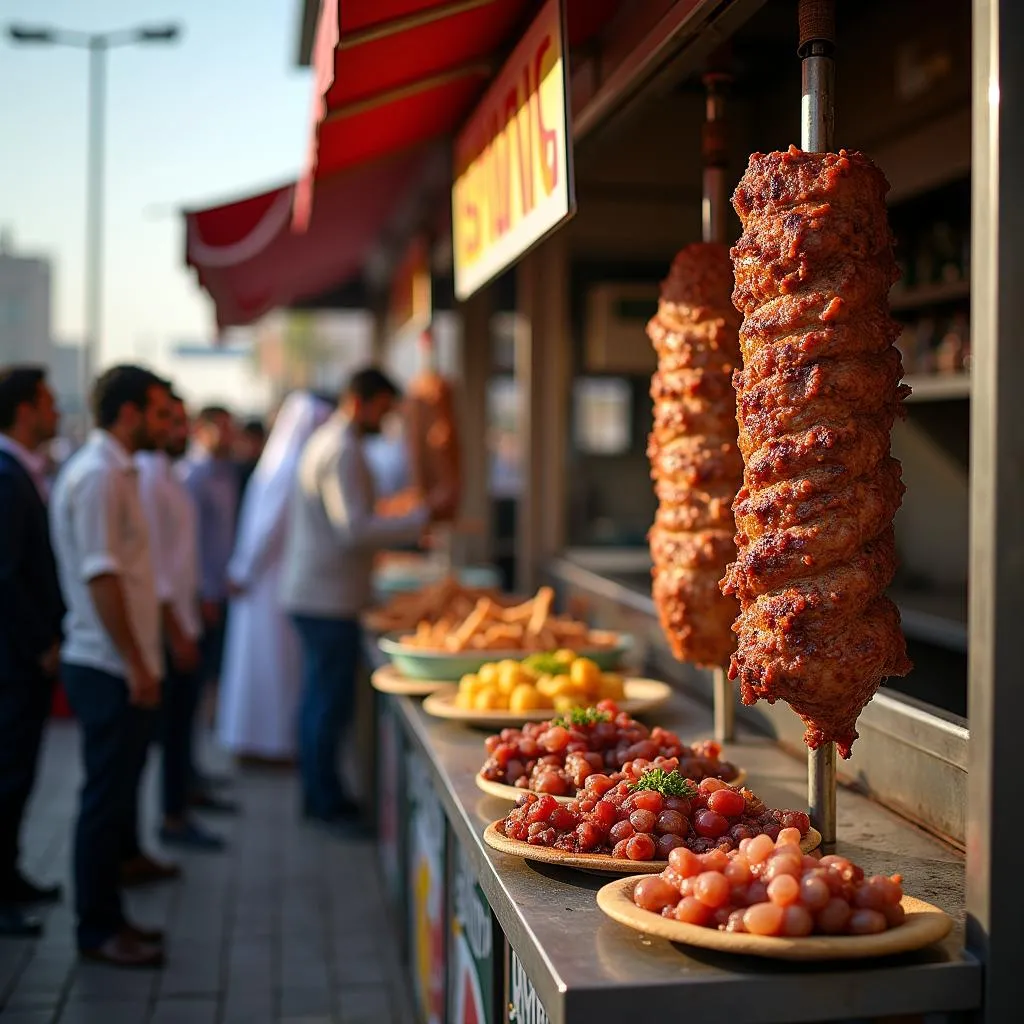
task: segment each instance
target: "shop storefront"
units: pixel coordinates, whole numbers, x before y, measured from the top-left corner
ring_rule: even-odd
[[[485,846],[481,832],[505,810],[476,787],[485,734],[431,718],[413,696],[378,696],[376,720],[380,855],[423,1024],[499,1020],[597,1024],[629,1016],[757,1021],[1015,1019],[1018,899],[1009,876],[1011,745],[1017,709],[1014,619],[1022,607],[1021,422],[1015,406],[1022,373],[1013,338],[1022,242],[1014,186],[1024,170],[1017,134],[1024,106],[1017,48],[1024,44],[1024,11],[1008,1],[932,4],[895,0],[838,7],[836,31],[835,146],[866,151],[890,179],[889,212],[903,277],[889,301],[905,330],[900,345],[913,396],[892,438],[908,490],[895,528],[902,569],[893,587],[916,670],[881,690],[863,712],[852,759],[838,763],[838,847],[876,871],[902,873],[905,888],[946,911],[956,922],[948,938],[926,950],[880,961],[797,966],[699,952],[627,930],[605,916],[594,901],[600,877],[536,867]],[[701,236],[709,194],[706,160],[709,68],[723,93],[725,177],[730,192],[751,153],[801,141],[801,82],[796,3],[689,0],[590,5],[566,3],[409,4],[382,28],[325,19],[315,51],[329,53],[333,76],[318,78],[320,167],[306,182],[312,232],[334,181],[430,137],[451,138],[452,240],[432,234],[435,253],[450,247],[461,344],[464,430],[483,434],[496,334],[511,336],[521,470],[515,525],[516,588],[525,594],[548,582],[596,625],[633,635],[636,667],[672,683],[676,694],[659,721],[690,740],[712,733],[714,677],[674,660],[652,603],[646,529],[655,512],[644,448],[654,356],[643,331],[672,255]],[[772,806],[804,806],[808,792],[801,723],[783,702],[737,708],[733,755]],[[363,247],[394,275],[408,243],[448,198],[435,173],[420,173],[402,194],[417,196]],[[418,53],[421,86],[362,75],[383,46],[426,46],[428,31],[447,41]],[[489,508],[486,446],[480,445],[466,480],[467,502],[479,516]],[[717,229],[733,241],[739,223],[712,198]],[[371,635],[367,654],[384,663]]]

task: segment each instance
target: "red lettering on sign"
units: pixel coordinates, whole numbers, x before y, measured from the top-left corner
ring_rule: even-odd
[[[479,253],[481,244],[479,207],[476,202],[469,202],[464,205],[464,210],[467,230],[465,243],[467,252],[471,257]]]
[[[533,149],[532,115],[533,101],[531,94],[530,71],[528,63],[523,69],[523,95],[525,99],[525,111],[517,112],[516,125],[517,145],[519,160],[522,211],[524,216],[533,209],[533,165],[532,161]],[[523,115],[525,113],[525,129]]]
[[[545,194],[550,196],[558,181],[558,157],[557,130],[546,126],[544,121],[543,106],[541,99],[542,86],[544,79],[544,64],[545,58],[552,45],[551,36],[545,36],[538,46],[534,60],[535,85],[537,101],[537,120],[540,143],[540,161]]]

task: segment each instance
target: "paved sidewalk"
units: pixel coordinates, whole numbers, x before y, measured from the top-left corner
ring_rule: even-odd
[[[310,830],[298,821],[295,779],[288,773],[242,774],[235,791],[245,810],[240,819],[209,819],[208,824],[229,834],[231,845],[227,853],[176,855],[186,870],[185,880],[128,895],[131,913],[138,922],[167,929],[168,965],[162,972],[120,971],[76,961],[68,901],[48,912],[46,937],[37,943],[0,939],[0,1023],[5,1024],[412,1024],[407,991],[388,930],[374,847],[370,842],[341,842]],[[74,726],[61,722],[50,728],[41,778],[31,807],[26,838],[26,866],[36,878],[63,880],[69,898],[70,841],[79,775],[77,734]],[[153,836],[156,755],[152,755],[147,788],[147,838]]]

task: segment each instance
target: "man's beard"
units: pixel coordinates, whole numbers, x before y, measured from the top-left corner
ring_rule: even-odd
[[[133,438],[136,451],[151,452],[157,450],[160,446],[152,435],[144,425],[141,425],[135,433]]]
[[[169,444],[165,447],[165,451],[169,458],[176,460],[181,459],[185,454],[187,450],[187,442],[182,441]]]

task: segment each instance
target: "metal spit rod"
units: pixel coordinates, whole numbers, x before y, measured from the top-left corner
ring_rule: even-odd
[[[706,115],[702,135],[703,176],[702,237],[704,242],[724,244],[726,240],[726,219],[727,215],[726,178],[727,148],[724,119],[725,98],[724,89],[729,80],[729,75],[710,71],[703,79],[706,89]],[[731,742],[734,738],[735,706],[734,688],[724,668],[715,668],[713,674],[714,736],[719,743]]]
[[[730,77],[721,73],[707,73],[703,80],[706,90],[706,113],[702,136],[703,177],[702,236],[704,242],[724,244],[726,240],[726,227],[727,207],[726,184],[727,147],[724,118],[725,99],[724,88]]]
[[[800,55],[802,67],[801,148],[808,152],[828,152],[834,149],[834,70],[835,12],[834,0],[799,0]],[[821,833],[823,846],[832,847],[836,840],[836,750],[833,742],[808,751],[808,793],[809,815],[814,826]]]

